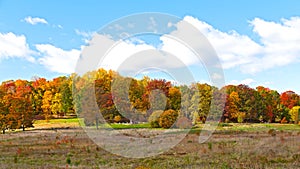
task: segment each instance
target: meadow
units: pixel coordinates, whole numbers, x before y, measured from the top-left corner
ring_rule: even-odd
[[[25,131],[8,131],[8,134],[0,134],[0,168],[77,168],[126,169],[153,169],[184,168],[188,169],[197,168],[267,168],[300,168],[300,126],[292,124],[279,124],[271,123],[251,124],[221,123],[210,139],[206,143],[199,144],[198,139],[201,128],[201,124],[191,130],[189,134],[177,145],[171,149],[156,156],[136,159],[132,158],[126,158],[112,154],[99,147],[89,139],[85,132],[80,128],[78,119],[53,119],[48,121],[39,120],[34,122],[35,127]],[[152,130],[148,124],[136,124],[132,125],[118,124],[113,124],[112,127],[119,130],[123,130],[135,132],[141,130]]]

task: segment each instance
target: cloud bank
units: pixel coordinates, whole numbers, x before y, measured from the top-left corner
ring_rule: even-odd
[[[257,36],[257,41],[253,40],[249,36],[240,34],[234,30],[227,32],[222,31],[203,21],[191,16],[187,16],[182,19],[191,24],[201,32],[208,40],[215,49],[222,64],[223,69],[236,69],[245,74],[255,74],[267,70],[276,68],[282,66],[286,66],[290,64],[299,63],[300,59],[300,17],[294,17],[287,19],[281,19],[279,22],[269,21],[259,18],[255,18],[248,23],[252,28],[252,33]],[[36,61],[33,56],[38,56],[37,61],[51,71],[61,73],[71,73],[75,68],[76,63],[82,50],[75,49],[71,50],[64,50],[56,46],[48,44],[35,44],[35,49],[30,49],[28,44],[24,35],[17,35],[10,32],[8,33],[0,33],[0,59],[19,58],[24,58],[32,62]],[[118,50],[112,50],[108,58],[105,63],[107,67],[115,69],[120,65],[122,61],[134,54],[143,50],[152,49],[154,47],[142,41],[138,43],[127,41],[121,41],[116,48]],[[175,55],[179,59],[187,66],[198,64],[193,52],[180,43],[169,37],[172,36],[172,32],[170,35],[162,35],[160,38],[161,44],[158,49],[166,52],[165,56]],[[44,18],[33,17],[28,16],[23,20],[32,25],[39,24],[49,24]],[[92,33],[88,33],[75,29],[76,34],[85,38],[91,37]],[[169,64],[164,60],[152,60],[161,66],[165,61],[166,65],[176,67],[176,65]],[[183,27],[178,23],[172,23],[172,26],[175,26],[177,32],[182,31]],[[118,43],[110,40],[111,44]],[[218,74],[213,76],[217,78]]]

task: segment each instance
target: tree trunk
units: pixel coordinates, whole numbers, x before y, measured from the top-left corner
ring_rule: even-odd
[[[98,130],[99,121],[98,120],[98,116],[97,114],[95,119],[96,121],[96,129]]]

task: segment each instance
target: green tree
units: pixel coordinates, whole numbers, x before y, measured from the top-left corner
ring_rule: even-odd
[[[74,112],[73,98],[72,93],[72,80],[73,79],[69,78],[62,83],[60,87],[61,101],[61,109],[65,117],[68,114],[73,114]]]

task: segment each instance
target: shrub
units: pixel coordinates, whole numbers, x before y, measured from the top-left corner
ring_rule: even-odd
[[[118,115],[114,117],[114,122],[118,123],[119,122],[121,121],[122,117],[119,115]]]
[[[165,111],[160,115],[159,120],[159,125],[163,128],[170,128],[176,121],[178,116],[178,112],[174,110],[170,109],[166,111]]]
[[[245,117],[246,117],[246,114],[243,112],[238,112],[237,117],[237,119],[238,123],[242,123],[243,122]]]
[[[158,111],[154,111],[149,117],[148,122],[149,122],[151,127],[154,128],[158,128],[160,127],[159,123],[159,119],[160,115],[164,112],[161,110],[156,110]]]

